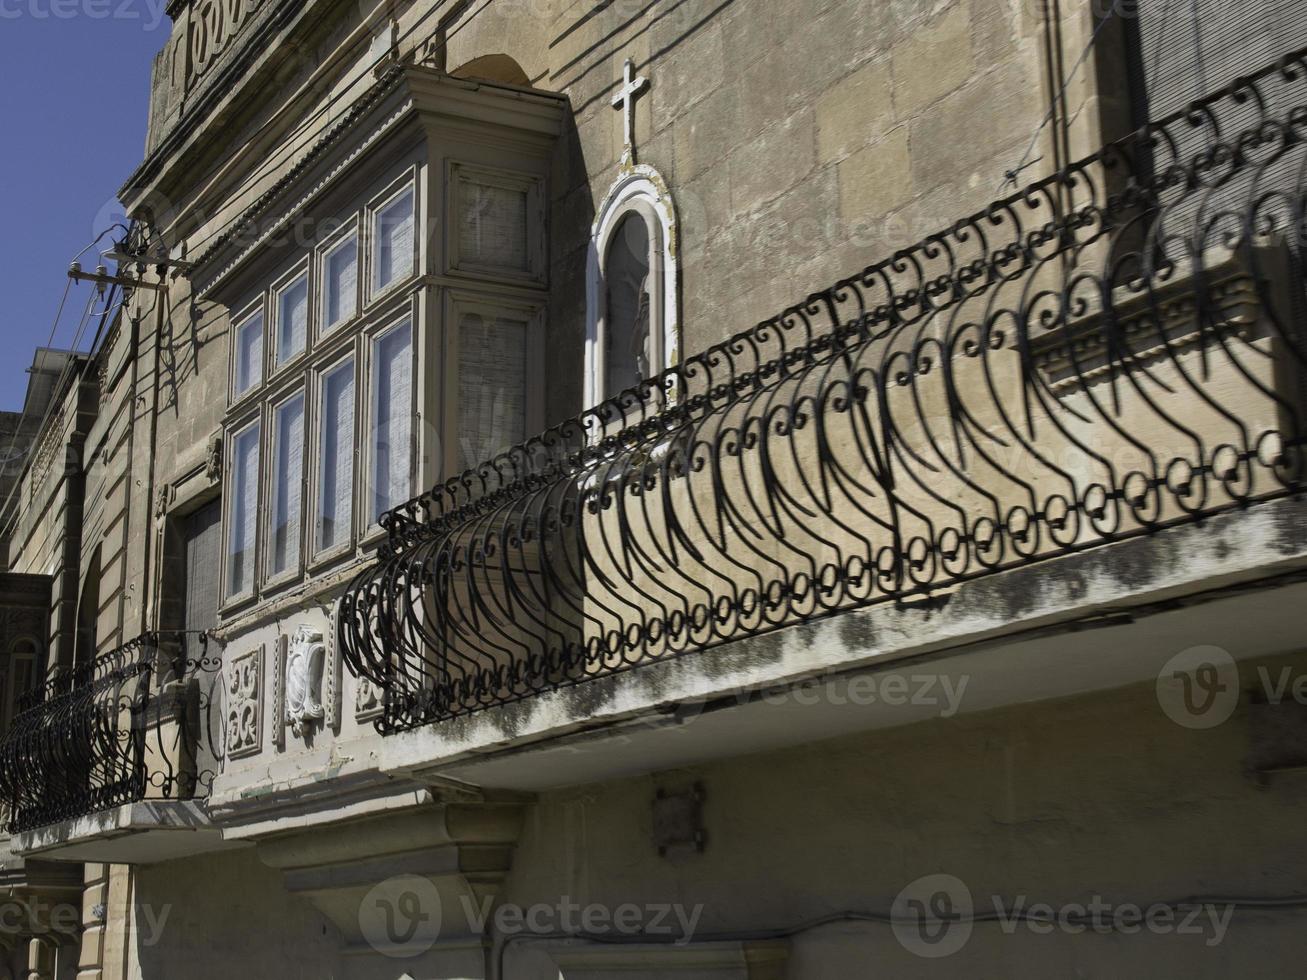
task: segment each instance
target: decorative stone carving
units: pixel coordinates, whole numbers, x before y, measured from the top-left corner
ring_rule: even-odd
[[[223,468],[224,452],[224,442],[222,434],[219,433],[210,438],[205,467],[205,477],[211,484],[216,483],[220,480]]]
[[[332,606],[329,622],[329,627],[325,642],[325,656],[323,704],[325,711],[324,725],[339,735],[341,727],[342,711],[342,660],[338,641],[339,619],[339,601]]]
[[[162,519],[166,517],[170,506],[173,500],[173,488],[169,485],[164,485],[158,489],[156,496],[155,507],[155,514],[157,518]]]
[[[362,722],[370,720],[380,716],[384,709],[383,690],[365,678],[358,678],[357,683],[355,701],[355,717],[357,721]]]
[[[262,0],[201,0],[193,7],[190,20],[189,75],[191,80],[201,77],[263,5]]]
[[[261,748],[261,702],[263,674],[264,648],[260,647],[231,661],[227,679],[227,751],[230,759],[256,754]]]
[[[301,625],[288,643],[285,662],[285,721],[298,737],[303,737],[313,724],[324,721],[326,713],[323,703],[326,660],[326,646],[322,632],[308,625]]]

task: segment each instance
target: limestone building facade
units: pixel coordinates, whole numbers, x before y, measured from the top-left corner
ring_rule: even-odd
[[[1301,217],[1307,210],[1307,16],[1289,2],[1218,4],[1181,17],[1163,0],[274,0],[172,0],[172,35],[155,61],[146,151],[120,193],[129,220],[101,243],[113,263],[91,351],[62,359],[3,506],[0,791],[7,815],[0,938],[10,977],[36,978],[462,978],[1289,975],[1301,960],[1306,853],[1298,832],[1307,763],[1301,619],[1307,537],[1302,501],[1307,351]]]

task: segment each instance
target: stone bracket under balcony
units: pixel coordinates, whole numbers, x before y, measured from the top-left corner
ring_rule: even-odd
[[[154,863],[239,846],[241,842],[225,842],[220,831],[209,819],[201,805],[194,801],[163,801],[155,800],[127,804],[53,824],[15,835],[11,842],[12,852],[27,857],[39,857],[43,860],[136,865]]]

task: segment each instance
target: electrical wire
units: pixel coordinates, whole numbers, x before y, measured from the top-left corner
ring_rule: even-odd
[[[1056,115],[1057,107],[1061,102],[1069,86],[1094,47],[1101,32],[1117,13],[1120,0],[1116,1],[1098,23],[1081,53],[1069,73],[1062,82],[1058,91],[1052,100],[1048,111],[1033,133],[1025,152],[1016,167],[1005,171],[1004,178],[995,192],[1000,196],[1008,185],[1017,186],[1020,172],[1039,160],[1030,160],[1040,135]]]
[[[61,398],[61,393],[74,368],[76,358],[69,357],[51,391],[51,399],[36,430],[35,439],[39,439]],[[92,290],[69,350],[76,353],[87,324],[92,316],[91,311],[99,292]],[[46,346],[52,348],[73,283],[71,276],[66,282]],[[79,259],[116,229],[121,229],[130,236],[131,229],[119,222],[104,230],[74,256],[69,265]],[[26,422],[30,406],[26,402],[6,454],[6,458],[14,452]],[[0,515],[5,515],[19,490],[22,480],[21,475],[14,482],[0,507]],[[108,294],[111,301],[117,287]],[[24,472],[30,467],[30,454]],[[16,513],[10,524],[16,521]]]

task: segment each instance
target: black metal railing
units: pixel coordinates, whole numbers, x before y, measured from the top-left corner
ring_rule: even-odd
[[[1143,534],[1302,489],[1307,361],[1303,291],[1307,129],[1307,62],[1302,51],[943,230],[665,373],[447,482],[386,517],[389,538],[378,562],[354,582],[342,603],[339,638],[351,671],[386,690],[382,732],[403,730],[869,604],[936,592],[969,579]]]
[[[0,745],[0,798],[8,814],[8,830],[13,834],[146,799],[188,799],[205,794],[217,770],[217,754],[222,745],[214,707],[220,696],[221,661],[206,656],[185,661],[155,634],[146,634],[111,652],[56,676],[23,696],[18,713]]]

